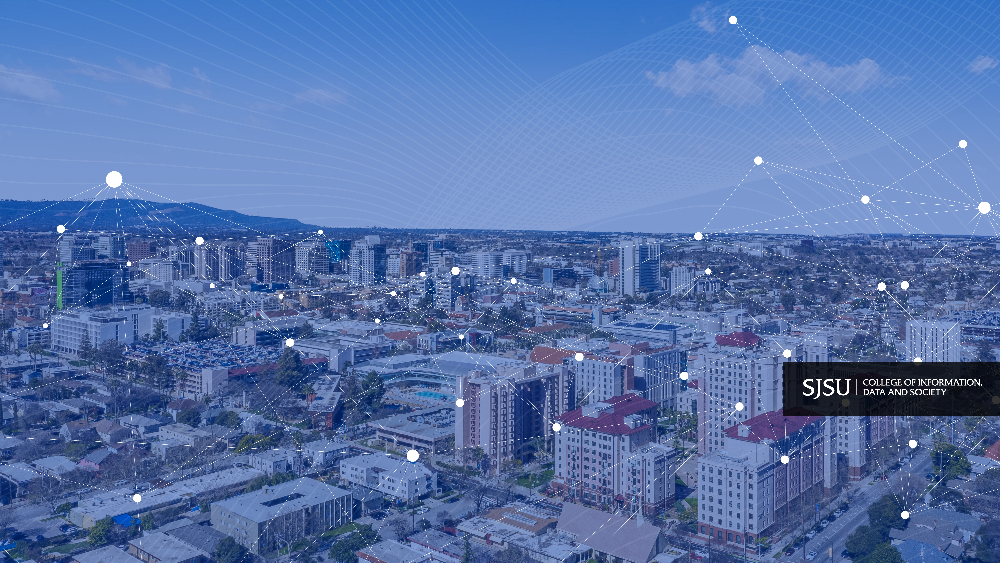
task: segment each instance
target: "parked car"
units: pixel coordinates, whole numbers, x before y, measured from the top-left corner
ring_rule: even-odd
[[[786,556],[790,556],[794,554],[795,550],[794,548],[790,547],[784,551],[784,553]]]
[[[830,524],[830,520],[829,519],[825,519],[820,523],[821,527],[825,528],[826,527]]]
[[[807,554],[806,559],[810,561],[816,558],[817,554],[817,552],[813,551],[811,551]]]
[[[844,549],[841,553],[841,557],[847,559],[851,558],[847,549]]]
[[[114,483],[115,488],[116,487],[118,487],[126,485],[128,482],[125,480],[121,480]]]
[[[39,542],[41,542],[45,540],[45,537],[42,535],[36,535],[34,539],[34,541]]]
[[[839,517],[843,515],[844,511],[840,509],[839,509],[833,513],[834,517]]]
[[[810,530],[806,535],[807,538],[811,540],[817,533],[816,530]]]
[[[828,515],[827,520],[830,522],[832,522],[836,520],[838,516],[836,513],[835,513]]]

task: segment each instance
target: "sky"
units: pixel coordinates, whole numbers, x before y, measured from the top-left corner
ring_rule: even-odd
[[[886,2],[866,6],[848,2],[737,1],[719,4],[700,2],[489,2],[425,0],[403,3],[156,0],[140,4],[25,0],[0,13],[0,187],[12,199],[138,198],[203,204],[253,214],[293,218],[327,227],[468,228],[666,232],[839,234],[850,232],[997,235],[995,214],[978,212],[983,201],[1000,210],[999,108],[1000,38],[993,30],[1000,8],[990,3]],[[103,184],[109,170],[120,171],[125,183],[116,189]]]

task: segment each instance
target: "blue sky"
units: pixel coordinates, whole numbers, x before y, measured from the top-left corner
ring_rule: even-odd
[[[0,16],[0,175],[6,198],[57,199],[95,194],[109,169],[121,171],[127,185],[100,195],[190,201],[255,214],[290,217],[325,226],[632,230],[658,232],[886,232],[995,234],[996,220],[974,211],[981,200],[1000,206],[994,187],[1000,179],[999,93],[1000,39],[993,30],[999,9],[990,3],[898,2],[865,7],[846,2],[737,1],[723,4],[650,2],[311,2],[93,2],[82,4],[58,0],[17,2]]]

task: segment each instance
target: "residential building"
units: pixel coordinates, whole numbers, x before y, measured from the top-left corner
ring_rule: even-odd
[[[472,252],[466,256],[468,269],[474,274],[481,279],[486,280],[498,279],[504,277],[504,253],[496,251]]]
[[[676,266],[671,269],[670,277],[669,292],[672,295],[684,295],[694,291],[695,273],[695,268],[688,266]]]
[[[127,553],[145,563],[206,563],[212,559],[212,554],[206,552],[196,548],[172,536],[162,532],[147,532],[144,536],[129,540]]]
[[[616,561],[620,563],[648,563],[668,547],[665,535],[660,528],[640,520],[607,513],[576,504],[565,503],[557,525],[557,530],[592,548],[594,552],[592,557],[607,561]]]
[[[634,374],[632,357],[604,356],[585,354],[584,359],[577,363],[575,386],[577,393],[576,402],[579,404],[606,401],[612,397],[621,396],[628,390],[633,389],[633,380]]]
[[[660,290],[660,262],[661,244],[641,239],[622,241],[619,247],[619,257],[620,271],[619,294],[634,296],[639,293],[647,293]]]
[[[918,358],[926,362],[961,362],[961,326],[958,322],[946,321],[911,320],[906,323],[906,359],[911,360]]]
[[[68,354],[75,354],[80,350],[81,340],[85,334],[89,336],[92,348],[96,348],[108,340],[116,340],[123,344],[130,344],[137,341],[148,332],[153,311],[148,305],[128,305],[109,311],[94,311],[82,310],[61,312],[55,315],[50,323],[52,346],[55,351]]]
[[[677,409],[677,396],[682,390],[683,383],[678,376],[686,369],[687,350],[676,349],[656,350],[633,355],[633,388],[640,392],[642,396],[657,403],[662,407],[673,409]]]
[[[8,507],[12,500],[26,495],[31,481],[44,475],[38,470],[33,468],[22,462],[18,462],[11,464],[4,464],[0,465],[0,503]]]
[[[143,562],[113,545],[109,545],[101,548],[73,555],[71,559],[73,563],[149,563]]]
[[[417,549],[389,539],[364,547],[356,552],[359,559],[372,563],[430,563],[432,559],[429,548]]]
[[[350,280],[352,284],[368,287],[385,283],[387,272],[387,261],[386,246],[382,244],[378,235],[370,235],[361,240],[357,241],[350,247]]]
[[[488,361],[476,362],[470,371],[456,377],[456,396],[462,399],[463,403],[456,415],[455,438],[456,451],[460,453],[466,450],[481,447],[488,457],[489,470],[495,474],[500,472],[504,465],[517,459],[522,461],[532,438],[539,437],[549,440],[552,436],[551,420],[567,411],[573,400],[574,383],[566,365],[552,365],[548,371],[538,371],[539,366],[527,362],[497,357],[486,357]]]
[[[310,478],[301,478],[274,486],[267,486],[259,490],[212,503],[211,521],[214,529],[228,535],[256,555],[276,549],[280,546],[290,545],[300,538],[344,525],[352,520],[352,501],[350,492]]]
[[[140,240],[138,241],[132,241],[126,244],[126,255],[128,260],[135,264],[142,260],[155,256],[157,249],[154,241]]]
[[[322,439],[303,444],[302,448],[304,457],[310,460],[310,466],[318,468],[325,467],[339,458],[347,454],[350,448],[350,444],[346,442]]]
[[[301,471],[302,461],[301,455],[293,451],[282,448],[278,448],[259,452],[251,453],[249,457],[249,462],[250,466],[269,475],[277,473],[283,473],[292,472],[297,474]]]
[[[436,453],[450,448],[450,443],[455,434],[455,408],[453,404],[446,407],[425,409],[397,415],[367,423],[368,427],[376,429],[376,439],[392,442],[395,448],[401,445],[409,448]]]
[[[57,307],[62,309],[71,307],[109,305],[128,303],[133,301],[128,285],[128,276],[125,262],[106,261],[108,262],[85,262],[79,263],[61,274],[62,278],[61,291],[57,290]]]
[[[605,402],[591,403],[557,417],[560,428],[555,437],[555,477],[552,482],[553,486],[585,504],[619,506],[633,512],[639,510],[648,515],[658,514],[673,502],[675,488],[673,473],[676,454],[673,449],[656,443],[656,430],[658,407],[656,403],[631,393],[614,397]]]
[[[330,261],[328,251],[325,245],[322,241],[304,241],[299,243],[295,247],[295,268],[297,273],[303,277],[307,277],[318,274],[325,275],[330,273]]]
[[[295,244],[276,238],[260,237],[257,239],[256,254],[257,280],[265,284],[280,283],[288,283],[293,279],[295,270]]]
[[[508,250],[503,252],[502,264],[506,267],[508,274],[515,275],[522,275],[526,273],[527,269],[527,265],[530,260],[528,253],[524,251],[512,250]]]
[[[340,460],[340,474],[342,483],[366,487],[403,501],[409,502],[428,494],[437,493],[437,473],[420,463],[413,463],[387,455],[377,454],[365,454]]]

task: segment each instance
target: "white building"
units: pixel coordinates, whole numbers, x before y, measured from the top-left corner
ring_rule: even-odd
[[[317,274],[329,274],[329,255],[327,250],[323,241],[304,241],[295,245],[295,254],[296,272],[304,277]]]
[[[426,494],[437,492],[437,473],[418,463],[413,463],[382,454],[366,454],[342,460],[340,464],[341,480],[352,485],[362,486],[405,501],[411,501]]]
[[[670,278],[670,284],[669,291],[671,295],[684,294],[693,289],[695,276],[693,267],[683,266],[676,266],[671,269]]]
[[[917,358],[927,362],[961,362],[961,328],[958,322],[942,321],[927,321],[913,320],[906,323],[906,353],[908,361]]]
[[[625,363],[630,359],[614,356],[593,356],[588,354],[581,362],[577,362],[576,381],[576,387],[578,398],[585,398],[586,403],[593,403],[607,400],[613,397],[621,395],[625,392],[627,370],[631,368]]]
[[[61,353],[76,354],[80,349],[81,341],[85,332],[90,339],[92,347],[97,348],[102,343],[108,340],[116,340],[123,344],[133,343],[149,332],[150,320],[154,310],[147,305],[120,306],[113,310],[99,312],[83,310],[71,312],[61,312],[54,316],[50,325],[53,350]]]
[[[508,272],[512,274],[525,274],[527,270],[528,256],[526,252],[513,250],[503,251],[503,265],[508,267]]]
[[[618,287],[620,295],[633,295],[660,290],[661,281],[660,264],[661,245],[641,238],[632,240],[622,241],[619,250],[619,274],[620,282]]]
[[[503,267],[504,253],[495,251],[481,252],[471,253],[467,255],[468,261],[468,268],[476,275],[483,279],[497,279],[503,277]]]
[[[634,379],[636,388],[641,388],[644,397],[657,403],[661,406],[672,409],[677,409],[676,398],[682,387],[679,377],[682,370],[682,362],[686,359],[687,350],[672,349],[633,356]]]
[[[350,251],[350,276],[351,284],[368,287],[385,282],[387,270],[387,262],[386,247],[382,244],[379,235],[369,235],[353,244]]]

